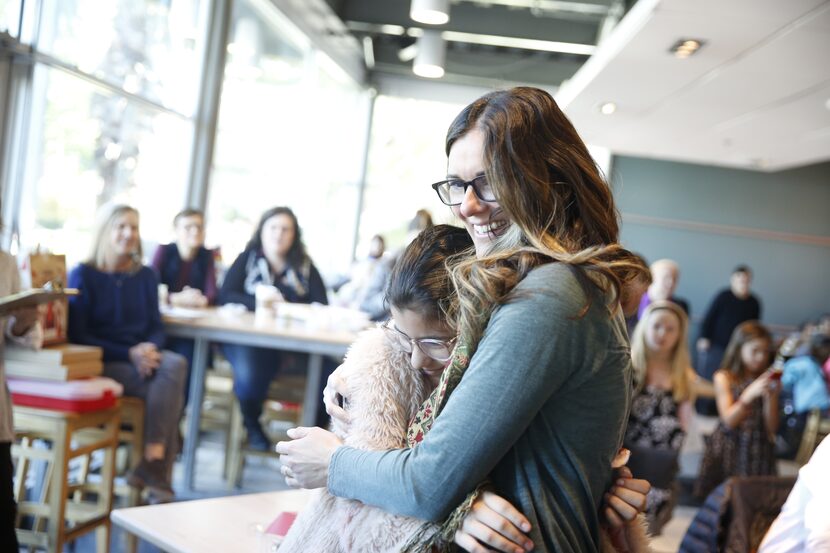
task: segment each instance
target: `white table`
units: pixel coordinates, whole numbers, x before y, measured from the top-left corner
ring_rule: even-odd
[[[260,553],[261,531],[283,511],[301,511],[311,496],[310,490],[292,490],[188,501],[158,505],[118,509],[111,512],[111,521],[129,532],[165,551],[173,553]]]
[[[184,444],[183,457],[186,489],[192,490],[195,476],[195,464],[205,380],[208,360],[208,347],[210,342],[216,342],[270,348],[309,354],[307,380],[302,415],[302,425],[313,427],[319,399],[319,384],[321,376],[323,355],[342,356],[357,337],[353,330],[320,330],[295,320],[276,319],[272,316],[246,312],[231,316],[223,315],[217,307],[202,310],[180,310],[181,316],[177,316],[175,311],[163,315],[165,330],[168,336],[194,339],[195,344],[192,365],[186,440]],[[317,320],[325,320],[325,314],[337,312],[325,306],[308,306],[290,305],[293,312],[308,310],[308,316],[313,309]]]

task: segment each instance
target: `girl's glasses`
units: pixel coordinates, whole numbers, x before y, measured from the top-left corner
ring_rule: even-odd
[[[457,340],[457,336],[447,340],[432,338],[413,339],[396,328],[393,321],[390,319],[385,322],[382,327],[391,341],[394,347],[403,352],[411,354],[415,346],[425,355],[439,362],[446,362],[451,358],[453,349]]]

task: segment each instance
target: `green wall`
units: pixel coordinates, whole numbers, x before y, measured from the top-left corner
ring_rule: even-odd
[[[830,310],[830,162],[772,173],[618,156],[612,161],[611,180],[622,221],[622,242],[651,261],[664,257],[675,259],[680,264],[682,272],[677,294],[691,301],[693,323],[699,322],[715,292],[727,285],[731,269],[741,262],[754,269],[753,289],[762,301],[764,322],[774,325],[798,325],[805,319]]]

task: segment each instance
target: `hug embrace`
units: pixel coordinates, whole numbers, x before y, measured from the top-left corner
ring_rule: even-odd
[[[632,374],[628,336],[619,302],[621,291],[646,273],[641,262],[618,244],[618,216],[609,187],[570,122],[547,93],[530,87],[490,93],[467,106],[452,123],[446,136],[447,178],[431,186],[461,221],[469,238],[454,235],[454,246],[438,247],[452,230],[427,231],[409,246],[393,272],[387,295],[392,314],[378,346],[407,354],[410,370],[423,379],[423,403],[393,397],[405,408],[391,424],[400,427],[400,443],[350,443],[349,436],[361,422],[353,418],[347,371],[356,350],[330,380],[326,404],[340,430],[337,434],[316,427],[291,430],[292,440],[277,445],[288,484],[308,488],[326,487],[328,497],[356,501],[390,514],[433,522],[406,536],[405,547],[414,552],[448,548],[451,541],[470,551],[599,551],[602,534],[611,534],[618,549],[643,547],[622,519],[630,520],[643,505],[648,483],[631,478],[627,469],[611,470],[623,438],[631,398]],[[333,399],[336,391],[345,398],[342,409]]]

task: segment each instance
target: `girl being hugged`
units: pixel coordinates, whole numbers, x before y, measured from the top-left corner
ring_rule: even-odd
[[[777,475],[774,442],[779,422],[779,382],[775,379],[773,371],[769,370],[770,362],[771,334],[759,321],[746,321],[736,328],[727,347],[722,366],[714,375],[715,393],[720,422],[711,436],[703,457],[695,492],[700,497],[705,497],[717,486],[731,476]]]
[[[630,448],[640,448],[672,452],[678,455],[693,416],[694,384],[696,376],[691,366],[687,343],[688,320],[683,309],[671,301],[656,301],[647,307],[637,325],[632,338],[632,360],[634,371],[635,392],[625,437],[625,447]],[[655,534],[671,516],[674,489],[652,487],[648,495],[646,510],[650,531]]]

